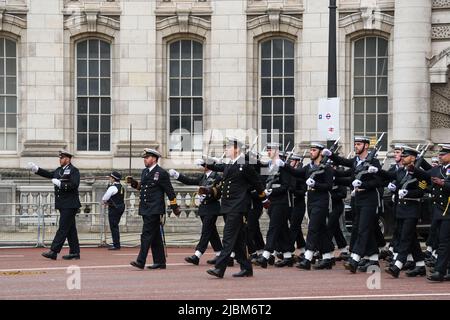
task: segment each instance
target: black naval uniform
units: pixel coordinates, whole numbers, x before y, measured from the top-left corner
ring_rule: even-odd
[[[160,230],[162,216],[166,213],[165,193],[172,204],[176,203],[176,196],[168,173],[157,164],[152,168],[147,168],[142,171],[140,183],[138,187],[140,191],[140,197],[139,214],[143,219],[143,227],[141,237],[141,246],[137,261],[138,265],[144,266],[147,258],[148,252],[151,246],[153,260],[155,265],[166,265],[166,260],[164,252],[164,247]]]
[[[195,249],[203,254],[206,250],[209,242],[210,243],[214,251],[218,252],[222,250],[222,244],[216,225],[217,218],[220,214],[220,203],[218,199],[211,194],[208,194],[202,201],[198,209],[198,214],[202,222],[201,237]],[[180,173],[177,180],[186,185],[195,185],[199,186],[210,187],[220,182],[221,178],[220,174],[213,172],[209,172],[209,174],[205,173],[197,178],[188,177]]]
[[[246,163],[243,154],[228,164],[208,164],[207,168],[214,171],[223,172],[223,177],[220,184],[221,194],[221,213],[227,216],[223,232],[223,249],[216,261],[215,267],[218,272],[216,276],[223,277],[231,252],[235,251],[235,258],[240,265],[241,270],[253,274],[252,266],[247,254],[246,245],[244,219],[244,215],[248,212],[251,202],[250,190],[256,189],[261,200],[265,198],[264,188],[253,166]]]
[[[351,233],[356,237],[353,248],[351,246],[351,252],[361,257],[374,255],[379,252],[375,235],[375,228],[378,217],[377,210],[381,201],[378,190],[383,184],[381,178],[373,174],[367,173],[359,177],[363,184],[355,191],[355,195],[353,198],[352,211],[355,216],[353,221],[357,222],[357,230]],[[368,168],[364,165],[366,160],[360,160],[358,155],[351,159],[343,158],[333,154],[329,158],[336,164],[351,168],[353,171],[353,179],[357,178],[359,173]],[[370,165],[381,168],[379,160],[375,158]],[[351,267],[352,272],[356,270],[354,263]],[[352,259],[350,260],[354,262],[359,262]],[[354,190],[353,185],[351,190]]]
[[[392,212],[394,216],[394,226],[393,235],[390,244],[390,246],[394,248],[394,252],[398,252],[398,247],[400,239],[400,233],[401,227],[397,217],[396,210],[397,205],[398,201],[398,193],[397,191],[392,193],[394,197],[392,209]],[[404,168],[398,165],[400,164],[392,164],[388,170],[387,169],[388,174],[396,173],[398,171]],[[392,181],[390,180],[389,179],[388,183]]]
[[[124,194],[125,189],[120,182],[114,182],[112,186],[117,187],[117,193],[110,197],[108,201],[108,216],[111,233],[112,238],[113,242],[113,246],[116,248],[121,248],[120,240],[120,236],[119,225],[120,221],[125,209]]]
[[[306,208],[305,199],[306,187],[305,180],[301,178],[297,178],[293,177],[291,180],[292,182],[290,192],[292,195],[292,206],[290,215],[289,219],[290,225],[289,232],[291,241],[293,248],[296,243],[296,248],[300,249],[305,248],[306,244],[302,230],[302,224],[305,213]]]
[[[344,211],[344,200],[347,195],[347,187],[340,185],[335,184],[331,191],[332,209],[329,214],[327,226],[330,238],[334,238],[338,249],[342,249],[347,246],[347,242],[344,236],[340,226],[340,218]]]
[[[70,248],[70,254],[76,255],[80,253],[80,250],[75,218],[78,211],[81,206],[79,198],[79,194],[80,174],[78,169],[70,163],[67,166],[58,168],[51,172],[39,168],[36,174],[49,179],[57,178],[61,181],[60,187],[56,186],[54,187],[55,193],[55,209],[59,210],[60,214],[59,227],[52,243],[51,248],[53,252],[59,253],[63,247],[66,237]]]

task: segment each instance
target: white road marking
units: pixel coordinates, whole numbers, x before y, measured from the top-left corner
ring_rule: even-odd
[[[26,256],[22,255],[0,255],[0,258],[13,258],[17,257],[18,258],[22,258]]]
[[[139,253],[135,252],[137,253],[118,253],[112,255],[119,256],[135,256]],[[172,256],[173,255],[181,255],[185,256],[189,255],[193,255],[193,252],[183,253],[170,253],[169,251],[168,255]],[[202,255],[204,256],[209,255],[216,255],[213,253],[206,253]]]
[[[444,296],[442,297],[450,296],[450,292],[448,293],[418,293],[406,294],[408,293],[402,294],[386,294],[364,295],[345,295],[323,296],[310,296],[276,297],[252,298],[228,299],[226,300],[243,300],[241,299],[248,300],[298,300],[321,299],[350,299],[381,298],[389,298],[412,297],[433,297]]]

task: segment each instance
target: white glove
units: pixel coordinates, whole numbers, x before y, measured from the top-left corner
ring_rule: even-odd
[[[399,198],[401,199],[405,197],[408,193],[408,190],[404,189],[400,189],[398,195],[399,193]]]
[[[180,175],[176,170],[172,169],[170,169],[169,172],[170,177],[177,179],[178,179],[179,175]]]
[[[390,182],[387,188],[392,192],[395,192],[397,188],[396,185],[391,182]]]
[[[204,199],[205,199],[207,195],[205,194],[203,194],[199,196],[199,200],[201,204],[202,203]]]
[[[279,167],[284,167],[285,163],[285,162],[280,159],[276,159],[275,161],[275,165]]]
[[[323,155],[321,156],[328,156],[328,157],[332,155],[332,152],[328,149],[324,148],[326,149],[323,149],[321,154]]]
[[[393,194],[391,199],[393,203],[394,201],[395,203],[395,194]]]
[[[271,189],[265,189],[264,192],[267,197],[271,195],[269,194],[271,194],[273,190]]]
[[[52,181],[52,183],[58,187],[62,186],[61,185],[61,181],[59,179],[53,178]]]
[[[362,185],[362,181],[357,179],[355,179],[352,183],[353,187],[354,187],[356,188],[361,186]]]
[[[35,163],[31,162],[29,162],[26,167],[27,170],[31,170],[34,174],[35,173],[39,170],[39,168]]]
[[[354,191],[353,189],[351,192],[351,197],[354,197],[356,193],[355,189]]]
[[[310,178],[309,177],[306,181],[307,186],[312,187],[316,186],[315,185],[315,180]]]
[[[205,164],[205,161],[202,159],[197,159],[196,158],[195,163],[197,166],[201,166]]]
[[[376,173],[378,172],[378,168],[374,166],[369,166],[368,171],[370,173]]]

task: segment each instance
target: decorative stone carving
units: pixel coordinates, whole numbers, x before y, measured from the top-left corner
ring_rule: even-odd
[[[448,83],[448,67],[450,64],[450,48],[447,48],[437,55],[436,55],[429,59],[428,65],[430,69],[430,83]]]
[[[432,38],[433,40],[446,39],[450,39],[450,25],[435,25],[433,26],[432,27]]]
[[[270,19],[269,15],[267,13],[266,15],[262,15],[247,21],[247,29],[253,31],[253,36],[257,36],[266,32],[285,32],[297,36],[297,34],[302,27],[302,19],[288,15],[279,14],[279,24],[274,24]],[[266,25],[271,26],[267,29]]]
[[[432,8],[435,9],[450,8],[450,0],[433,0],[432,4]]]
[[[374,7],[363,7],[365,8],[361,8],[361,17],[363,22],[364,28],[365,29],[372,29],[374,28],[375,18],[375,14],[376,8]]]
[[[450,128],[450,83],[444,84],[431,84],[431,129],[444,128]]]
[[[3,9],[0,8],[0,30],[4,30],[12,33],[19,36],[22,34],[23,30],[25,30],[27,26],[26,20],[19,17],[15,15],[9,14],[7,10]]]
[[[272,30],[277,31],[279,31],[280,22],[281,4],[277,3],[270,3],[268,7],[267,12],[269,19],[269,21],[272,27]]]
[[[387,33],[391,33],[394,25],[394,17],[390,15],[381,12],[373,7],[367,7],[361,10],[361,12],[351,14],[344,16],[339,19],[339,28],[343,28],[346,34],[350,34],[357,31],[366,29],[373,30],[379,30]]]

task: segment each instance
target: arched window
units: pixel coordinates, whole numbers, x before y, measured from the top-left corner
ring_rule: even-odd
[[[273,142],[278,142],[285,147],[291,141],[290,147],[294,145],[294,113],[295,108],[294,87],[294,43],[290,40],[278,38],[280,39],[273,39],[262,42],[260,48],[260,78],[261,88],[260,92],[261,106],[261,119],[262,141]]]
[[[107,42],[97,39],[89,39],[77,43],[76,48],[76,57],[77,117],[77,151],[110,151],[111,147],[111,45]]]
[[[0,38],[0,150],[6,150],[11,151],[17,149],[17,64],[16,43],[10,39]]]
[[[203,44],[194,40],[180,40],[169,44],[169,102],[170,108],[169,115],[170,151],[202,151],[203,113]]]
[[[384,132],[386,132],[381,150],[387,150],[387,146],[388,136],[387,132],[388,128],[388,41],[380,37],[365,37],[354,42],[353,67],[353,88],[354,112],[353,116],[354,126],[354,135],[365,135],[371,137],[378,137]]]

